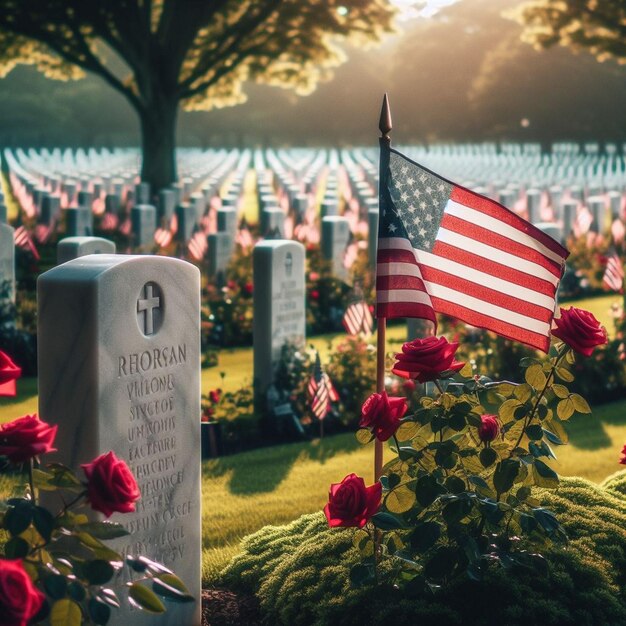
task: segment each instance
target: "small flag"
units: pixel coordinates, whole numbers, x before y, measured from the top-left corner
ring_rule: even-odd
[[[342,323],[346,331],[350,335],[355,336],[361,332],[366,336],[371,336],[373,328],[373,318],[368,305],[365,301],[359,301],[349,305],[342,319]]]
[[[157,228],[154,235],[154,239],[156,244],[162,248],[168,247],[173,238],[173,234],[169,229],[161,228]]]
[[[555,295],[568,253],[560,244],[537,228],[497,202],[449,182],[391,149],[385,185],[381,186],[377,271],[377,316],[385,318],[410,317],[428,319],[436,324],[436,313],[445,314],[547,352],[550,344],[550,331],[555,305]]]
[[[578,211],[576,217],[574,227],[574,231],[576,236],[580,236],[585,234],[589,231],[590,227],[593,222],[593,215],[586,206],[581,206]]]
[[[312,376],[311,377],[307,389],[311,399],[311,408],[313,413],[318,419],[323,420],[330,410],[330,403],[338,400],[339,396],[328,376],[323,370],[320,362],[319,353],[316,353],[316,359]]]
[[[36,224],[34,231],[34,237],[39,244],[46,244],[49,240],[54,232],[55,228],[54,222],[48,225],[44,224]]]
[[[239,245],[243,250],[247,250],[254,245],[254,241],[246,222],[243,220],[236,234],[235,243]]]
[[[188,251],[192,259],[198,262],[202,260],[208,251],[208,244],[207,235],[201,231],[196,231],[191,237],[188,244]]]
[[[14,240],[15,246],[30,252],[37,261],[40,261],[40,256],[30,235],[23,225],[17,228],[14,233]]]
[[[603,282],[609,289],[623,294],[624,280],[624,270],[622,262],[614,249],[613,249],[608,256],[605,272],[603,278]]]
[[[105,231],[113,231],[117,228],[119,224],[119,220],[118,216],[110,212],[104,212],[100,225],[100,228]]]

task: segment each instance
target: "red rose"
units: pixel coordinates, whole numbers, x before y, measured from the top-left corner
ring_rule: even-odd
[[[405,394],[409,395],[413,393],[414,392],[416,388],[416,384],[415,383],[412,379],[407,379],[403,384],[403,389],[405,393]]]
[[[378,482],[366,488],[364,479],[353,473],[344,478],[341,483],[331,485],[329,493],[329,501],[325,506],[324,511],[330,527],[363,527],[371,516],[375,514],[379,508],[382,492],[382,484]]]
[[[140,498],[140,491],[132,473],[124,461],[117,458],[114,452],[111,451],[98,457],[90,463],[81,465],[84,470],[88,480],[87,489],[88,493],[87,497],[93,509],[102,512],[107,518],[114,512],[135,512],[134,502]]]
[[[5,626],[25,626],[40,610],[45,598],[44,594],[37,589],[24,569],[21,560],[10,560],[0,559],[0,621]]]
[[[309,278],[311,281],[315,281],[319,280],[320,276],[320,274],[316,272],[312,272],[309,274]]]
[[[244,285],[244,291],[249,295],[251,295],[253,292],[253,283],[251,282],[249,282]]]
[[[389,397],[384,390],[382,394],[376,393],[370,395],[363,405],[359,425],[363,428],[370,428],[377,439],[381,441],[387,441],[396,431],[400,424],[400,420],[408,409],[405,397]]]
[[[210,401],[215,404],[216,404],[220,401],[221,389],[210,390],[209,395]]]
[[[0,396],[14,397],[16,394],[16,390],[15,381],[21,376],[21,368],[12,362],[12,361],[6,353],[0,351]]]
[[[479,427],[479,437],[482,442],[492,442],[497,436],[499,434],[500,428],[497,416],[488,414],[481,415],[481,424]]]
[[[317,300],[319,298],[319,294],[320,295],[318,290],[312,290],[311,293],[311,297],[315,300]]]
[[[626,445],[624,445],[624,446],[621,453],[622,454],[622,458],[619,461],[620,464],[626,465]]]
[[[52,426],[38,419],[37,415],[27,415],[0,426],[0,455],[6,455],[13,464],[27,461],[36,456],[56,450],[52,447],[58,427],[57,425]]]
[[[596,346],[606,344],[608,340],[606,331],[592,313],[575,307],[571,307],[567,309],[560,308],[561,316],[554,320],[556,327],[552,331],[552,335],[560,339],[576,352],[586,356],[590,356]]]
[[[449,343],[445,337],[436,338],[432,335],[423,339],[417,339],[403,344],[402,353],[395,354],[397,361],[391,371],[400,377],[417,380],[422,383],[438,379],[442,372],[459,370],[464,366],[464,362],[458,362],[453,358],[459,343]]]

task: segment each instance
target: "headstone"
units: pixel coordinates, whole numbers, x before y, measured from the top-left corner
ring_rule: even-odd
[[[611,211],[611,218],[614,219],[621,217],[622,195],[619,191],[609,191],[608,195]],[[1,215],[0,220],[1,222]],[[1,206],[0,209],[1,212]]]
[[[606,231],[607,210],[605,198],[602,196],[591,196],[587,198],[587,205],[593,217],[593,221],[590,227],[591,231],[602,234]]]
[[[0,309],[4,309],[5,305],[12,305],[15,300],[15,258],[14,229],[6,223],[0,223]]]
[[[79,207],[83,207],[91,209],[92,204],[93,200],[93,194],[88,191],[79,191],[77,197],[78,198],[77,202]]]
[[[134,239],[134,245],[140,247],[153,244],[154,234],[157,225],[156,210],[154,206],[146,204],[135,205],[131,210],[131,219],[132,231]]]
[[[503,189],[498,192],[498,199],[499,203],[508,208],[512,209],[518,197],[517,193],[513,190],[509,189]]]
[[[577,214],[578,204],[579,204],[577,200],[565,200],[561,202],[562,220],[562,229],[563,237],[567,238],[571,232],[575,223]]]
[[[66,211],[66,234],[71,237],[78,237],[91,236],[93,232],[93,214],[90,207],[79,206],[77,207],[69,207]]]
[[[110,519],[123,525],[131,535],[106,543],[121,554],[144,555],[176,571],[197,601],[188,604],[167,602],[167,612],[158,618],[158,624],[200,626],[201,590],[200,377],[199,271],[194,266],[178,259],[143,256],[95,255],[75,260],[46,272],[38,280],[39,324],[39,412],[42,420],[58,424],[59,451],[54,458],[74,469],[111,450],[129,465],[142,492],[134,513],[114,514]],[[114,625],[151,626],[156,617],[124,606],[115,613]]]
[[[537,189],[528,189],[526,193],[527,201],[528,221],[534,224],[541,221],[540,211],[541,197],[541,192]]]
[[[176,203],[176,193],[171,189],[162,189],[159,193],[159,199],[157,208],[158,210],[158,220],[161,224],[164,220],[169,222],[173,214]]]
[[[38,222],[43,224],[50,225],[59,216],[60,210],[60,196],[45,194],[42,200],[41,211]]]
[[[559,224],[551,222],[540,222],[535,225],[543,232],[561,244],[563,240],[563,232]]]
[[[116,247],[114,242],[104,238],[84,236],[77,236],[75,237],[67,237],[59,241],[57,245],[57,265],[65,263],[76,258],[94,254],[104,254],[111,255],[116,253]]]
[[[224,286],[226,271],[231,260],[234,242],[229,233],[223,232],[219,232],[208,235],[208,254],[209,276],[216,278],[217,285]]]
[[[177,240],[184,243],[190,240],[193,233],[197,220],[195,208],[191,205],[187,203],[183,203],[176,206],[176,213],[178,225],[178,228],[176,236]]]
[[[325,197],[322,202],[320,212],[322,218],[329,216],[333,216],[338,215],[339,208],[337,198]]]
[[[120,211],[121,205],[121,196],[117,194],[113,193],[114,194],[107,194],[105,197],[105,211],[113,214],[118,215]]]
[[[253,253],[254,301],[253,337],[254,349],[254,385],[257,398],[262,397],[267,389],[274,381],[275,371],[280,359],[282,348],[287,342],[302,348],[305,344],[306,337],[305,324],[306,313],[305,304],[305,250],[303,245],[297,242],[282,240],[265,240],[256,244]]]
[[[150,204],[150,184],[146,182],[139,182],[135,187],[135,192],[136,200],[137,204]]]
[[[231,237],[233,241],[237,230],[237,210],[231,207],[223,207],[217,210],[217,228],[218,232],[227,232]]]
[[[349,242],[351,233],[349,221],[347,218],[339,216],[329,216],[322,219],[321,245],[323,257],[331,263],[331,274],[336,277],[342,280],[347,280],[349,273],[348,269],[344,266],[344,255]]]
[[[7,223],[8,221],[8,212],[6,204],[2,201],[0,201],[0,223]]]
[[[379,221],[379,209],[368,209],[368,254],[370,267],[375,269],[377,258],[378,231]]]
[[[269,207],[262,210],[261,215],[261,234],[264,238],[269,233],[274,232],[276,229],[281,235],[281,239],[284,235],[284,227],[285,215],[283,210],[278,207]]]

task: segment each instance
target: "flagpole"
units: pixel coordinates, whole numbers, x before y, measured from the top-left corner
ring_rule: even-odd
[[[381,133],[379,140],[380,151],[379,170],[379,212],[383,210],[384,203],[383,198],[383,192],[387,187],[387,174],[389,166],[390,142],[389,134],[392,129],[392,123],[388,97],[385,92],[383,100],[379,122],[379,129]],[[386,344],[386,318],[378,318],[377,337],[377,392],[382,393],[385,388],[385,366]],[[378,481],[382,475],[383,459],[383,443],[375,438],[374,469],[374,480]],[[381,220],[379,215],[379,225]]]

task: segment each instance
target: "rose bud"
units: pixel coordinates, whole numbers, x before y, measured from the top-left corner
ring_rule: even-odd
[[[11,361],[8,355],[0,350],[0,396],[14,397],[17,394],[16,389],[15,382],[21,375],[21,368]]]
[[[406,412],[408,408],[405,397],[389,397],[385,390],[381,394],[377,393],[371,394],[362,406],[361,418],[359,424],[363,428],[370,428],[377,439],[381,441],[387,441],[396,431],[400,425],[400,421]]]
[[[606,344],[608,340],[606,331],[592,313],[575,307],[571,307],[567,309],[560,308],[561,316],[553,320],[556,326],[552,331],[552,335],[560,339],[576,352],[585,356],[590,356],[596,346]]]
[[[482,442],[491,442],[499,435],[500,427],[497,416],[488,414],[481,415],[481,424],[479,427],[479,437]]]
[[[379,481],[366,488],[363,478],[353,473],[344,478],[341,483],[331,485],[329,493],[329,501],[325,506],[324,511],[330,527],[357,527],[362,528],[377,511],[380,505],[382,493],[382,485]]]
[[[117,458],[114,452],[111,451],[98,457],[90,463],[81,465],[87,477],[87,498],[94,510],[101,512],[108,518],[114,512],[126,513],[135,511],[135,503],[140,497],[140,491],[132,473],[124,461]]]
[[[626,465],[626,445],[624,445],[622,451],[621,450],[622,457],[619,461],[620,464]]]
[[[460,370],[464,366],[464,362],[457,362],[454,357],[459,343],[449,343],[445,337],[436,338],[432,335],[423,339],[416,339],[403,345],[401,353],[396,354],[397,361],[391,371],[398,376],[409,379],[414,379],[422,383],[438,379],[443,372]]]
[[[209,395],[210,401],[215,404],[217,404],[218,403],[220,399],[221,391],[220,389],[210,390]]]
[[[12,560],[0,559],[0,622],[6,626],[26,626],[30,621],[40,610],[45,598],[44,594],[36,588],[24,568],[21,560]]]
[[[52,447],[58,429],[57,425],[52,426],[42,421],[35,415],[27,415],[6,424],[0,425],[0,455],[6,455],[12,463],[19,463],[27,461],[36,456],[56,450]]]
[[[407,379],[403,384],[403,389],[405,393],[405,394],[409,395],[413,393],[415,391],[416,387],[415,381],[411,379]]]

